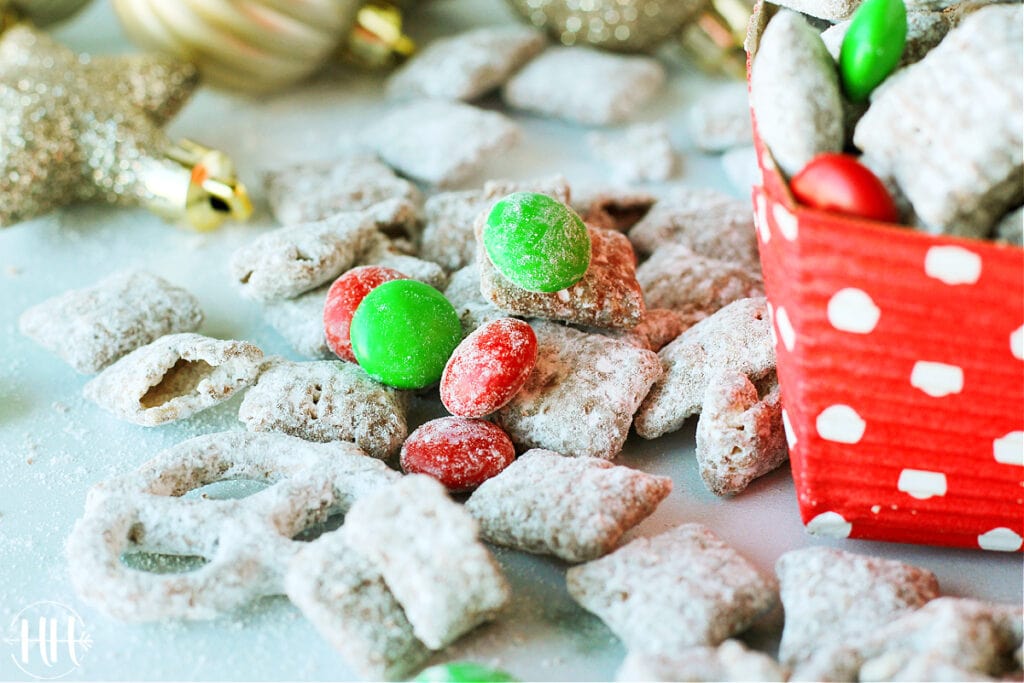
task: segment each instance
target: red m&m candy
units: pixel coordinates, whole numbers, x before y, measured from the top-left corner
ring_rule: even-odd
[[[412,432],[402,446],[400,460],[403,471],[410,474],[414,473],[432,476],[453,492],[473,490],[488,479],[495,476],[515,460],[514,446],[506,433],[498,426],[488,421],[455,417],[444,417],[427,422]]]
[[[352,350],[350,335],[351,322],[356,309],[369,292],[382,283],[399,279],[408,279],[405,275],[393,269],[381,266],[372,265],[353,268],[339,277],[329,288],[325,302],[323,317],[327,345],[340,359],[352,362],[357,362]]]
[[[464,339],[454,351],[445,368],[440,382],[440,396],[444,405],[452,414],[464,417],[484,417],[508,403],[523,386],[535,365],[537,356],[537,342],[535,334],[528,323],[514,318],[502,318],[483,325]]]
[[[817,156],[792,178],[790,185],[793,195],[800,203],[818,209],[885,222],[899,222],[899,213],[885,185],[852,155],[828,153]]]

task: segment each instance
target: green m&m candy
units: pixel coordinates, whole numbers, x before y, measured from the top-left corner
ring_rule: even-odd
[[[853,15],[841,46],[839,64],[842,86],[848,98],[854,102],[865,102],[871,93],[893,70],[900,61],[905,47],[907,30],[907,17],[904,0],[865,0]]]
[[[518,192],[506,196],[495,204],[487,218],[483,230],[483,243],[487,254],[497,270],[512,283],[528,291],[541,292],[555,292],[571,286],[582,278],[590,265],[591,245],[588,231],[581,218],[569,207],[546,195],[529,192]]]
[[[437,290],[421,282],[413,280],[393,280],[379,285],[370,291],[356,309],[351,321],[350,336],[353,353],[359,365],[372,377],[385,384],[402,389],[412,389],[426,387],[440,379],[447,361],[463,336],[459,318],[451,303]]]
[[[505,672],[488,668],[472,662],[451,662],[446,664],[430,667],[421,672],[414,680],[418,683],[514,683],[517,679]]]

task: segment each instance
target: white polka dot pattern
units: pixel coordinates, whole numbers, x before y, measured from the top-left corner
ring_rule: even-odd
[[[925,361],[919,361],[914,364],[910,379],[911,385],[928,395],[937,398],[960,393],[963,389],[964,383],[964,375],[961,367],[944,363]]]
[[[832,296],[827,305],[827,314],[830,324],[837,330],[859,334],[869,334],[875,329],[881,316],[881,312],[869,295],[862,290],[854,288],[844,288]]]
[[[772,237],[767,215],[767,205],[766,200],[763,194],[758,194],[756,201],[756,212],[755,216],[757,227],[759,231],[762,242],[768,243]]]
[[[848,538],[852,530],[852,525],[841,515],[835,512],[830,511],[819,514],[809,521],[805,527],[807,532],[814,535],[840,539],[844,538]]]
[[[1003,464],[1015,465],[1024,467],[1024,431],[1015,431],[1009,433],[1004,436],[993,441],[993,456],[996,461]]]
[[[899,476],[897,489],[917,499],[925,500],[934,496],[944,496],[947,491],[947,482],[945,473],[912,469],[903,469]]]
[[[1024,325],[1014,331],[1010,336],[1010,343],[1011,353],[1018,359],[1024,360]]]
[[[820,437],[828,441],[847,444],[855,444],[861,441],[866,429],[866,423],[852,407],[845,405],[833,405],[822,411],[816,419],[816,428]]]
[[[790,241],[795,241],[798,236],[798,218],[788,210],[785,206],[780,203],[773,204],[772,213],[777,227],[781,235],[786,239]]]
[[[796,334],[788,315],[786,309],[780,306],[776,309],[775,316],[775,321],[778,332],[785,348],[789,351],[793,351],[796,343]]]
[[[978,536],[978,544],[981,549],[993,551],[1012,552],[1020,550],[1024,539],[1019,535],[1010,529],[1005,527],[999,527],[991,530]]]
[[[793,450],[797,443],[797,438],[788,414],[784,408],[781,412],[781,416],[788,447]]]
[[[976,284],[980,278],[982,270],[982,264],[981,257],[977,254],[961,247],[955,246],[933,246],[927,251],[925,259],[925,271],[928,276],[950,285]]]

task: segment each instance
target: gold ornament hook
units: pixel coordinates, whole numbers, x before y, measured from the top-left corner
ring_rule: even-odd
[[[145,202],[151,210],[171,220],[182,220],[195,230],[206,231],[215,229],[228,219],[245,222],[251,215],[253,208],[246,188],[237,178],[234,163],[222,152],[211,149],[187,139],[183,139],[165,151],[164,158],[145,173],[144,184],[148,192]]]

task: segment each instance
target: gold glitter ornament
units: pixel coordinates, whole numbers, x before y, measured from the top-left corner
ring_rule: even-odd
[[[535,26],[546,29],[553,37],[566,45],[587,44],[610,50],[630,52],[643,51],[679,32],[685,23],[697,14],[706,4],[707,0],[508,0],[510,5]]]
[[[163,133],[162,127],[190,97],[198,81],[195,67],[158,55],[95,57],[73,53],[27,23],[16,23],[0,35],[0,227],[12,225],[74,202],[99,200],[122,205],[141,204],[172,220],[182,219],[198,230],[212,229],[229,217],[245,220],[252,212],[244,187],[236,180],[233,165],[223,154],[186,141],[175,146]]]

